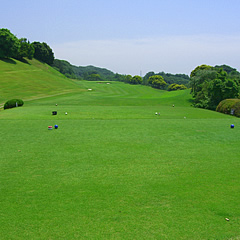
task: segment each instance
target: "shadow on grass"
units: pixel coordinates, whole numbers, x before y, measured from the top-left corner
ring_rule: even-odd
[[[12,64],[16,64],[16,61],[12,60],[14,59],[6,58],[1,59],[3,58],[0,59],[0,60],[4,62]]]
[[[194,99],[188,99],[188,103],[189,102],[192,104],[194,104]]]
[[[4,62],[12,64],[16,64],[16,61],[14,60],[17,60],[21,62],[26,64],[31,65],[28,61],[27,59],[23,58],[18,58],[20,59],[16,58],[17,59],[9,58],[0,58],[0,61],[4,61]]]
[[[21,61],[23,63],[30,65],[32,65],[26,60],[28,59],[22,58],[17,60]]]

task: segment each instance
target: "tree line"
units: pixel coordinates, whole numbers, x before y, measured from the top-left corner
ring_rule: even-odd
[[[108,69],[91,66],[84,67],[71,65],[70,63],[64,60],[55,59],[53,51],[47,43],[43,42],[36,42],[31,43],[25,38],[21,38],[19,39],[7,29],[2,28],[0,31],[0,59],[7,58],[14,58],[23,61],[27,58],[30,59],[35,58],[50,65],[69,78],[82,79],[92,81],[119,81],[131,84],[141,84],[150,86],[154,88],[171,91],[185,89],[189,87],[194,100],[194,106],[197,107],[215,110],[217,106],[222,100],[230,98],[240,98],[240,73],[235,69],[226,65],[217,66],[213,67],[208,65],[201,65],[197,67],[191,72],[190,77],[185,74],[173,74],[161,72],[157,73],[149,72],[143,77],[137,75],[135,76],[114,73]]]
[[[26,58],[30,59],[35,58],[50,65],[52,65],[54,61],[54,54],[52,50],[47,43],[42,42],[44,43],[36,42],[31,43],[26,39],[28,38],[21,38],[19,39],[14,35],[10,32],[10,30],[2,28],[1,30],[0,28],[0,57],[1,59],[8,58],[13,58],[22,61]]]
[[[143,78],[139,76],[124,75],[116,73],[116,74],[109,70],[92,66],[83,67],[79,66],[79,67],[72,65],[68,62],[64,60],[55,59],[54,54],[52,50],[48,44],[44,42],[34,42],[30,43],[27,38],[23,38],[19,39],[7,29],[2,28],[0,31],[0,58],[13,58],[17,59],[21,61],[25,61],[25,58],[31,59],[34,58],[50,65],[63,74],[68,78],[77,79],[82,79],[92,81],[120,81],[131,84],[138,84],[149,85],[155,88],[166,90],[179,90],[187,88],[183,85],[188,84],[189,80],[188,76],[184,74],[178,74],[174,75],[169,73],[166,74],[163,72],[156,74],[152,72],[147,73]]]
[[[54,68],[59,71],[66,76],[70,78],[83,80],[96,81],[118,81],[127,83],[132,84],[140,84],[152,86],[152,87],[164,90],[169,90],[169,91],[186,89],[188,85],[189,81],[189,76],[185,74],[172,74],[163,72],[159,73],[150,72],[146,74],[143,78],[137,75],[133,76],[128,74],[126,75],[115,73],[107,69],[91,66],[82,67],[82,66],[77,67],[64,60],[55,59],[53,65]],[[152,84],[152,78],[156,78]],[[162,85],[162,80],[164,82]]]

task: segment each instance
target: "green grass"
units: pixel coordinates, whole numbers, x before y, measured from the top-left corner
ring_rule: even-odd
[[[0,80],[1,84],[0,97],[0,107],[8,100],[12,99],[19,98],[25,101],[37,98],[45,97],[51,95],[57,95],[69,92],[81,90],[75,86],[77,85],[72,81],[68,79],[58,72],[46,64],[40,62],[34,59],[32,60],[28,60],[28,64],[15,60],[0,60]]]
[[[239,181],[240,154],[238,150],[240,132],[239,119],[212,111],[192,108],[189,91],[165,92],[142,86],[133,86],[121,83],[101,84],[93,82],[80,81],[75,83],[77,89],[94,89],[90,91],[83,91],[66,93],[62,95],[27,101],[23,107],[0,111],[1,136],[0,173],[0,239],[213,239],[239,239],[240,216],[239,201],[240,186]],[[48,130],[48,126],[59,124],[59,129]],[[51,113],[55,110],[59,111],[55,117]],[[160,116],[156,116],[154,112],[161,112]],[[230,124],[235,124],[235,128],[231,129]]]

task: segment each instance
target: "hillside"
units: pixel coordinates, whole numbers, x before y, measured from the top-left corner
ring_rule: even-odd
[[[71,64],[67,61],[63,60],[55,59],[53,65],[54,68],[69,78],[78,79],[91,80],[91,74],[98,74],[100,75],[100,79],[98,80],[103,80],[110,81],[114,80],[115,74],[111,71],[107,69],[93,66],[75,66]]]
[[[0,92],[0,107],[8,100],[12,98],[19,98],[25,101],[27,100],[44,97],[52,95],[57,95],[75,91],[81,91],[81,88],[75,83],[48,65],[40,62],[36,59],[30,60],[26,63],[21,62],[14,59],[7,59],[5,60],[0,60],[0,81],[1,85]]]

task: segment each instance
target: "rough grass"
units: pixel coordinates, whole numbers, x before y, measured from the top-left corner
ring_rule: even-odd
[[[239,194],[240,190],[239,179],[239,143],[240,129],[237,118],[211,111],[192,108],[189,90],[168,93],[141,86],[133,86],[121,83],[103,84],[82,81],[77,83],[81,89],[90,89],[94,90],[68,94],[26,102],[23,107],[0,111],[1,134],[0,177],[0,239],[238,239],[240,223]],[[48,130],[48,125],[59,125],[58,130]],[[55,117],[51,113],[55,110],[59,111]],[[230,124],[235,124],[235,128],[231,129]],[[160,111],[160,116],[154,114]]]

